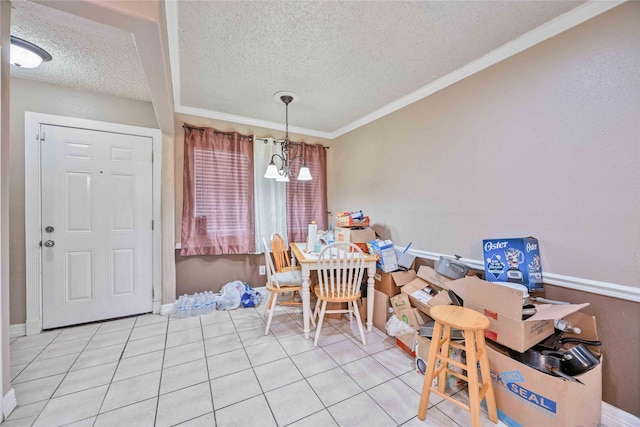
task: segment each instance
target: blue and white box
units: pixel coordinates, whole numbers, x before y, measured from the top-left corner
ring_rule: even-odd
[[[538,240],[533,237],[524,238],[486,239],[483,242],[485,269],[485,280],[492,282],[509,282],[523,284],[531,291],[539,291],[543,289],[543,281]]]
[[[398,268],[398,264],[392,240],[383,240],[378,239],[367,242],[369,254],[376,256],[378,260],[376,263],[377,268],[386,273],[396,271]]]

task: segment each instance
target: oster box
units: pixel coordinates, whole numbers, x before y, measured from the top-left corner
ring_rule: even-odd
[[[537,239],[533,237],[518,238],[488,239],[483,240],[483,244],[485,271],[485,280],[492,282],[511,282],[525,285],[531,291],[539,291],[543,289],[543,281],[539,245]]]

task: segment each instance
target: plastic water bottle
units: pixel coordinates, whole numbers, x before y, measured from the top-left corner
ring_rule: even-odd
[[[214,311],[215,307],[215,303],[213,295],[214,294],[210,291],[206,291],[205,294],[205,307],[204,314],[208,314]]]
[[[203,299],[201,294],[196,293],[195,295],[194,293],[194,301],[192,311],[192,315],[194,316],[198,316],[202,314],[203,304]]]
[[[185,297],[185,303],[184,307],[185,317],[186,318],[190,317],[192,314],[192,309],[193,303],[191,298],[187,297],[186,299]]]
[[[335,235],[333,230],[332,227],[329,227],[326,238],[327,242],[327,245],[329,245],[335,242]]]
[[[184,318],[186,317],[186,313],[185,300],[183,296],[180,296],[177,302],[176,303],[176,314],[177,318]]]

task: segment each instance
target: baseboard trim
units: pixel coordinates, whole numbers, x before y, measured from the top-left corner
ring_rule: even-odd
[[[2,400],[2,408],[3,420],[5,420],[17,406],[17,402],[15,392],[12,387],[4,396]]]
[[[543,277],[544,283],[557,286],[616,298],[636,302],[640,302],[640,288],[631,287],[614,283],[598,281],[578,277],[568,276],[547,272],[543,272]],[[446,256],[448,255],[425,251],[409,249],[408,253],[410,253],[420,258],[432,260],[438,260],[440,256]],[[478,260],[461,258],[460,261],[477,270],[484,271],[484,263]],[[406,248],[395,246],[399,250],[403,250]]]
[[[24,324],[18,324],[10,325],[9,330],[9,334],[10,338],[14,338],[21,337],[26,335],[26,324],[22,323]]]
[[[633,415],[605,402],[602,402],[602,411],[601,424],[608,426],[635,427],[640,425],[640,418]]]
[[[170,315],[174,310],[174,303],[169,303],[171,304],[163,304],[160,309],[160,315]]]

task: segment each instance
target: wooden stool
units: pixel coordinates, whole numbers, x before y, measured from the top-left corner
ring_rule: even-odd
[[[442,305],[431,308],[430,315],[435,321],[434,330],[427,361],[427,365],[418,412],[418,418],[424,420],[427,412],[430,393],[434,393],[471,412],[472,427],[481,426],[480,405],[481,399],[486,398],[489,419],[495,423],[498,422],[497,410],[487,354],[485,349],[484,332],[489,326],[489,321],[484,315],[467,308],[449,305]],[[448,373],[467,382],[470,402],[469,407],[445,393]],[[466,364],[455,361],[449,358],[449,346],[466,351]],[[464,345],[451,341],[451,327],[463,330],[465,338]],[[449,364],[467,371],[467,376],[450,369]],[[480,368],[482,379],[482,384],[478,379],[477,362],[480,361]],[[438,381],[437,389],[432,387],[433,379],[437,377]],[[439,362],[436,369],[436,358]]]

